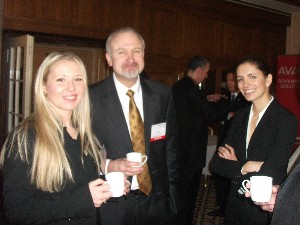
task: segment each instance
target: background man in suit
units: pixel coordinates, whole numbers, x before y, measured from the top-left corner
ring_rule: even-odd
[[[107,166],[107,171],[122,171],[128,176],[133,176],[131,190],[127,196],[115,199],[118,203],[108,201],[100,212],[103,224],[126,224],[130,225],[159,224],[174,224],[173,220],[176,213],[177,193],[178,172],[176,160],[177,154],[176,134],[177,130],[175,111],[170,89],[161,84],[139,76],[144,67],[144,55],[145,43],[140,34],[132,28],[122,28],[111,33],[106,42],[106,58],[108,63],[113,69],[113,75],[101,82],[92,86],[90,90],[93,114],[93,128],[96,135],[107,150],[107,158],[111,159]],[[144,133],[146,153],[148,157],[147,167],[136,168],[131,166],[137,165],[125,159],[127,153],[133,151],[133,146],[131,138],[131,129],[129,115],[129,108],[130,98],[126,94],[129,89],[134,91],[134,99],[144,123]],[[152,185],[150,194],[144,193],[138,189],[141,185],[136,179],[136,175],[141,174],[144,169],[150,173]]]
[[[192,224],[193,215],[201,178],[202,172],[206,162],[206,153],[208,137],[208,124],[216,118],[218,110],[215,103],[208,101],[205,91],[199,88],[199,84],[206,80],[210,66],[209,61],[203,57],[195,56],[190,61],[187,66],[187,71],[184,77],[173,85],[173,93],[179,130],[179,172],[180,188],[179,188],[184,210],[182,214],[183,220],[180,224]],[[211,98],[217,97],[212,94]]]
[[[236,110],[250,104],[250,102],[246,101],[243,95],[238,91],[237,80],[235,72],[229,71],[226,74],[226,85],[227,91],[224,96],[227,101],[227,105],[225,105],[226,109],[226,113],[224,115],[221,119],[219,126],[218,135],[218,139],[217,148],[221,145],[225,137]],[[225,211],[228,193],[230,186],[230,179],[221,176],[213,173],[214,184],[216,192],[216,196],[219,207],[219,209],[214,211],[209,212],[209,215],[214,216],[225,216]]]

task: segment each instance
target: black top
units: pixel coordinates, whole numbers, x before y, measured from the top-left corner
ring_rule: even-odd
[[[3,170],[3,184],[4,206],[8,220],[12,223],[17,224],[70,224],[97,224],[97,211],[95,207],[89,190],[88,183],[98,177],[96,167],[91,157],[87,156],[83,156],[83,165],[81,158],[81,152],[80,141],[72,139],[68,132],[64,128],[64,136],[65,142],[64,146],[72,171],[74,182],[66,182],[61,192],[50,193],[43,191],[37,189],[35,185],[30,184],[30,171],[32,164],[32,154],[35,137],[33,130],[29,131],[29,143],[31,151],[29,155],[29,164],[21,160],[17,152],[15,147],[12,153],[6,158]]]

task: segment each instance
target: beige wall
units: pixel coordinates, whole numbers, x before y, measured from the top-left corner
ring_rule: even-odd
[[[291,25],[287,30],[286,52],[286,54],[291,55],[300,54],[300,12],[296,13],[294,13],[291,18]]]

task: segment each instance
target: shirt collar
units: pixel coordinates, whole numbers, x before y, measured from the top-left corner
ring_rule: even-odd
[[[133,91],[136,94],[134,95],[139,95],[141,91],[140,79],[139,75],[138,78],[135,84],[130,88],[127,87],[120,82],[118,80],[115,75],[115,73],[113,73],[113,79],[118,93],[122,95],[126,95],[126,94],[129,89]]]
[[[274,99],[273,95],[272,97],[271,95],[271,100],[270,101],[265,107],[259,114],[259,119],[262,117],[269,106]],[[250,111],[250,119],[253,115],[253,110],[252,112],[253,105],[252,103]]]

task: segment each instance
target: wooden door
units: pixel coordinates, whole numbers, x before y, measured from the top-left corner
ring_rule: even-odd
[[[7,57],[6,66],[9,68],[4,71],[7,71],[9,76],[7,104],[7,132],[11,131],[13,127],[17,125],[21,120],[25,118],[30,114],[32,107],[32,72],[33,58],[34,38],[28,34],[23,36],[16,37],[9,39],[9,45],[6,49]]]

